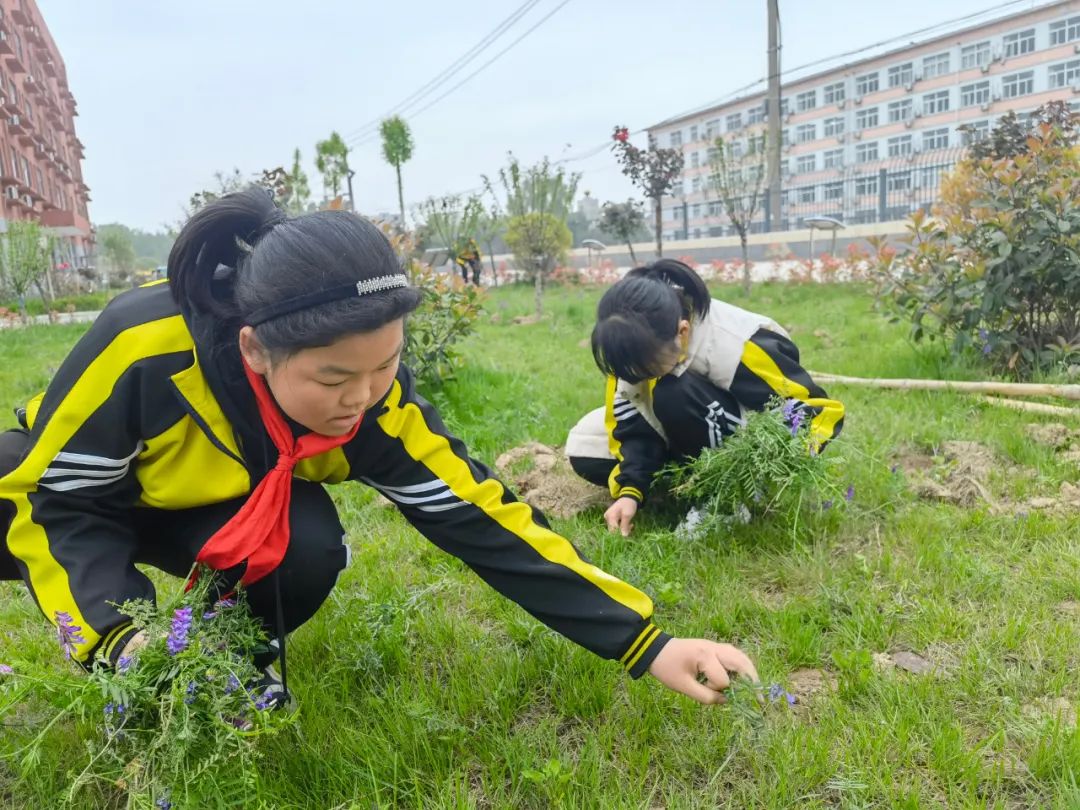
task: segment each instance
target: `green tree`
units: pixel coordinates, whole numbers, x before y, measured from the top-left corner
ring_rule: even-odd
[[[625,203],[608,202],[603,205],[599,225],[600,230],[617,238],[627,245],[633,264],[638,263],[633,248],[633,239],[643,232],[647,233],[643,203],[629,198]]]
[[[404,230],[406,224],[401,173],[401,165],[410,160],[413,154],[414,142],[409,128],[405,120],[398,116],[394,116],[383,121],[380,126],[383,155],[386,162],[393,166],[396,172],[401,226]]]
[[[488,208],[483,210],[477,221],[475,228],[476,240],[484,249],[487,254],[492,273],[493,282],[497,287],[498,279],[494,257],[496,250],[496,241],[505,234],[506,228],[506,222],[500,214],[498,206],[493,204]],[[482,204],[477,199],[477,204],[483,208]]]
[[[331,198],[337,198],[340,194],[342,181],[348,179],[349,171],[348,159],[349,149],[340,135],[335,131],[325,140],[316,143],[316,168],[322,175],[325,189]],[[353,202],[350,196],[350,205]]]
[[[709,154],[710,167],[709,186],[717,195],[729,220],[739,236],[743,259],[743,282],[744,294],[749,295],[751,286],[750,266],[748,252],[748,236],[753,221],[760,208],[763,197],[762,193],[765,176],[766,144],[766,133],[750,135],[745,146],[741,140],[717,138]]]
[[[6,232],[0,238],[0,280],[8,291],[17,298],[22,316],[27,317],[26,294],[50,269],[56,240],[33,221],[8,221]]]
[[[542,316],[543,285],[545,276],[551,273],[572,242],[572,235],[566,224],[581,174],[567,172],[561,167],[555,168],[546,157],[534,166],[523,168],[511,153],[508,166],[500,170],[498,177],[504,196],[503,205],[507,219],[507,244],[513,252],[518,266],[534,277],[536,316]],[[485,177],[485,184],[494,199],[498,202],[498,196],[491,181]]]
[[[291,169],[286,175],[287,186],[288,190],[285,202],[285,206],[290,213],[296,215],[304,212],[310,201],[310,190],[308,176],[303,170],[301,163],[301,154],[299,148],[295,148],[293,158],[293,163]]]
[[[128,234],[120,230],[112,230],[103,237],[102,242],[103,254],[113,269],[117,278],[122,281],[128,281],[134,268],[136,256],[132,242]]]
[[[441,197],[428,199],[416,207],[416,214],[422,225],[422,230],[426,233],[429,246],[438,249],[446,249],[451,260],[456,257],[468,239],[473,238],[476,231],[477,223],[483,212],[479,199],[474,196],[448,195]]]

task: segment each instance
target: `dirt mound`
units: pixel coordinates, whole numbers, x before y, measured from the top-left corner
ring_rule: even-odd
[[[557,449],[535,442],[531,442],[510,450],[498,457],[495,466],[500,475],[509,483],[520,498],[549,516],[560,518],[570,518],[591,507],[608,505],[610,498],[606,491],[583,480],[574,473],[564,455]]]
[[[1080,484],[1063,482],[1055,495],[1033,497],[1023,501],[1012,501],[1005,497],[995,497],[991,491],[991,481],[995,472],[1013,479],[1032,476],[1033,471],[1027,468],[1009,464],[999,459],[991,449],[981,443],[966,441],[948,441],[934,454],[911,452],[903,454],[897,459],[897,466],[902,469],[918,497],[970,507],[980,504],[988,505],[992,512],[1023,515],[1033,511],[1056,514],[1065,514],[1080,511]],[[1032,438],[1059,449],[1068,448],[1076,434],[1062,425],[1029,425],[1028,432]]]
[[[986,446],[976,442],[962,441],[949,441],[944,443],[936,455],[913,453],[903,455],[898,461],[898,465],[906,474],[919,497],[967,506],[981,502],[996,505],[988,487],[991,472],[998,466],[993,452]]]
[[[1033,423],[1025,426],[1025,433],[1037,443],[1046,445],[1056,450],[1067,450],[1073,442],[1080,440],[1080,430],[1072,430],[1065,425],[1058,423]]]

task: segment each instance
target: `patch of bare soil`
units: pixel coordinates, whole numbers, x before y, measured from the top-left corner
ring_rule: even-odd
[[[500,455],[495,463],[496,470],[512,486],[515,493],[524,501],[547,515],[559,518],[570,518],[591,507],[606,505],[611,500],[606,490],[586,482],[574,473],[564,455],[557,449],[535,442],[530,442]]]
[[[816,696],[836,691],[837,685],[836,678],[820,669],[802,668],[791,673],[788,677],[788,691],[795,696],[798,705],[805,705],[813,701]]]
[[[991,478],[995,471],[1014,477],[1031,476],[1032,470],[1003,462],[987,445],[969,441],[946,441],[934,455],[911,450],[901,454],[896,465],[903,470],[918,497],[968,507],[984,504],[997,514],[1018,514],[1036,511],[1063,514],[1080,511],[1080,485],[1063,481],[1057,493],[1030,498],[1025,501],[1011,501],[1004,497],[995,497],[991,490]],[[1062,425],[1029,425],[1029,435],[1044,444],[1068,450],[1074,434]]]

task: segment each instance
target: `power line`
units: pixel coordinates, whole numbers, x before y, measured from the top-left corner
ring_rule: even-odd
[[[346,134],[346,140],[369,134],[369,130],[377,127],[382,120],[422,100],[448,81],[482,53],[482,50],[500,37],[542,0],[527,0],[506,18],[490,31],[479,41],[431,79],[383,115]]]
[[[482,65],[448,90],[419,109],[409,114],[409,119],[414,119],[421,114],[457,90],[508,52],[542,25],[556,13],[568,4],[572,0],[563,0],[560,3],[520,36]],[[374,140],[373,136],[355,138],[349,145],[359,146]]]

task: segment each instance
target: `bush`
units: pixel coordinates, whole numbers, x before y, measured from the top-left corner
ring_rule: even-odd
[[[912,339],[950,340],[953,352],[973,354],[997,370],[1023,377],[1080,362],[1080,171],[1077,152],[1079,119],[1058,101],[1039,109],[1020,144],[1015,116],[1006,116],[985,145],[960,164],[943,184],[941,201],[930,216],[916,211],[909,224],[911,251],[902,261],[881,261],[882,290],[897,315],[912,321]]]
[[[476,321],[481,311],[484,294],[478,286],[462,284],[455,275],[441,273],[418,261],[416,244],[411,236],[397,231],[387,224],[381,224],[382,229],[398,254],[411,281],[424,295],[421,305],[407,320],[404,360],[420,382],[431,384],[450,378],[463,361],[455,345],[474,331]]]

